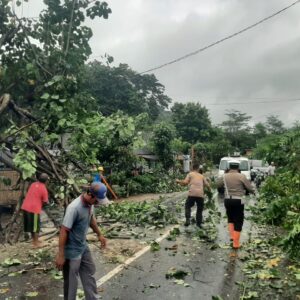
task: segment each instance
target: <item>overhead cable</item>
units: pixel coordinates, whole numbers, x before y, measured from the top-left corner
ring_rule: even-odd
[[[257,104],[262,104],[273,103],[277,102],[277,103],[281,102],[284,103],[290,101],[300,101],[300,99],[285,99],[269,101],[265,101],[247,102],[230,102],[214,103],[203,103],[203,101],[204,100],[199,99],[198,102],[202,102],[204,105],[209,105],[207,106],[213,105],[211,106],[220,105],[240,105]],[[195,102],[194,100],[193,102]]]
[[[249,30],[272,18],[278,15],[292,7],[300,2],[300,0],[298,0],[280,10],[267,17],[266,17],[255,23],[240,30],[221,39],[208,45],[185,55],[173,60],[158,66],[147,70],[140,73],[138,74],[142,74],[152,72],[170,65],[178,62],[187,58],[195,55],[221,43],[236,36]]]

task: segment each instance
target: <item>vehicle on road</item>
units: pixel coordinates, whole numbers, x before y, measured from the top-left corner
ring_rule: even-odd
[[[222,177],[227,169],[229,168],[229,166],[228,162],[234,160],[236,160],[240,162],[240,164],[239,168],[242,174],[244,174],[248,180],[251,180],[250,171],[251,166],[248,158],[239,156],[238,157],[232,156],[234,157],[227,156],[229,157],[225,157],[221,158],[219,166],[218,177]]]
[[[218,178],[222,177],[226,171],[227,170],[229,169],[229,162],[234,160],[235,161],[239,161],[240,165],[239,168],[242,174],[244,174],[248,180],[251,180],[250,170],[251,170],[249,159],[245,157],[237,156],[227,156],[229,157],[225,157],[221,158],[219,165],[218,176]],[[218,188],[219,195],[220,194],[224,194],[224,189],[222,188]]]

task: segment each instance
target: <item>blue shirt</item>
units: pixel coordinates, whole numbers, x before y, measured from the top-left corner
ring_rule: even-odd
[[[69,231],[68,235],[68,239],[65,248],[65,259],[80,259],[87,246],[86,235],[90,226],[91,218],[93,214],[94,207],[84,202],[82,194],[70,203],[66,210],[62,225]]]
[[[93,176],[93,182],[101,182],[101,177],[99,173],[95,173]]]

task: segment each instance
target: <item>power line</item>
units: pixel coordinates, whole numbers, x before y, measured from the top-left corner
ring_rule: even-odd
[[[277,103],[281,102],[300,101],[300,97],[299,99],[285,99],[269,101],[263,101],[245,102],[232,102],[214,103],[204,103],[204,105],[212,106],[219,105],[240,105],[257,104],[275,103],[277,102]],[[204,101],[200,99],[196,101],[198,102],[202,102]]]
[[[169,97],[174,98],[187,98],[196,99],[194,98],[209,100],[227,100],[231,99],[238,100],[264,100],[277,101],[275,100],[282,101],[294,101],[300,99],[300,98],[291,98],[273,97],[241,97],[223,96],[211,97],[207,97],[203,95],[194,96],[178,95],[169,95]]]
[[[238,31],[223,38],[204,47],[187,54],[178,58],[158,66],[139,73],[140,74],[148,73],[165,67],[172,64],[176,63],[187,58],[195,55],[223,42],[240,34],[253,28],[270,19],[276,16],[290,8],[300,2],[300,0],[297,0],[288,6],[276,12],[269,16],[264,18],[257,22]]]

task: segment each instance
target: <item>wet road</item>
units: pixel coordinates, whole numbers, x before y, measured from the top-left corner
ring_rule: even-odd
[[[217,226],[218,236],[215,242],[208,242],[195,237],[198,228],[192,225],[187,230],[184,226],[179,226],[181,233],[174,242],[164,239],[160,242],[160,250],[156,252],[147,251],[99,287],[101,299],[111,300],[172,299],[204,299],[212,299],[212,296],[220,296],[224,299],[239,299],[239,290],[235,282],[243,280],[240,271],[241,263],[239,259],[230,257],[231,250],[228,246],[229,243],[223,202],[215,197],[215,202],[222,215],[220,222]],[[35,278],[32,272],[19,277],[11,277],[2,279],[11,281],[11,286],[20,288],[18,295],[24,294],[24,290],[34,290],[34,281],[39,286],[37,290],[40,294],[34,299],[51,300],[62,299],[62,280],[55,281],[45,274]],[[117,263],[106,263],[99,249],[91,245],[94,260],[96,264],[96,279],[98,280],[113,271],[117,267],[121,266]],[[174,283],[175,279],[167,279],[166,274],[171,267],[188,272],[188,274],[183,281]],[[186,197],[186,193],[180,193],[166,200],[166,204],[172,208]],[[242,242],[248,239],[247,233],[251,232],[250,223],[246,221],[242,237]],[[23,296],[11,299],[27,299]],[[207,216],[207,210],[204,215],[204,221]],[[153,231],[156,235],[158,238],[158,231]],[[208,221],[203,226],[209,226]],[[129,242],[124,239],[124,245]],[[149,232],[149,238],[153,238]]]
[[[226,225],[226,221],[223,217],[225,214],[222,201],[216,199],[219,209],[223,214],[219,225],[218,223],[218,236],[216,244],[207,242],[194,238],[196,227],[190,226],[187,231],[183,226],[179,227],[182,233],[175,241],[162,240],[160,251],[154,252],[149,251],[132,263],[125,269],[100,287],[102,299],[108,300],[119,300],[162,299],[166,300],[183,299],[197,299],[206,300],[218,295],[225,299],[239,299],[239,291],[235,281],[242,281],[242,275],[240,271],[240,261],[234,257],[230,257],[232,251],[228,246],[228,237]],[[166,274],[170,268],[187,271],[189,274],[184,278],[184,282],[175,282],[175,278],[171,279],[166,279]],[[243,233],[242,240],[246,240],[250,224],[246,220],[245,229]],[[175,247],[178,251],[167,250]]]

